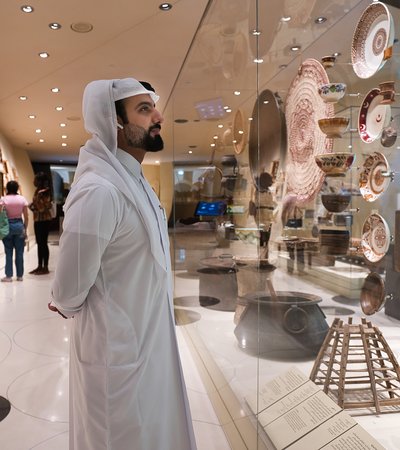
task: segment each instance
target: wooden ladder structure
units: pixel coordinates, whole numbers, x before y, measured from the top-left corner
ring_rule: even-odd
[[[381,412],[382,407],[400,406],[400,367],[392,351],[379,329],[363,318],[360,324],[356,325],[352,323],[352,318],[349,318],[347,324],[338,318],[335,318],[322,345],[310,375],[310,379],[316,383],[323,386],[323,391],[327,394],[343,409],[364,408],[375,408],[377,414]]]

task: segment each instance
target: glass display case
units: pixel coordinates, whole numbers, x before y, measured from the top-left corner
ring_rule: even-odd
[[[169,222],[175,283],[175,317],[196,362],[219,419],[232,448],[346,448],[353,438],[377,443],[377,448],[398,449],[400,401],[400,371],[396,359],[400,353],[399,324],[400,239],[397,235],[400,226],[398,185],[400,113],[396,88],[400,49],[391,33],[400,25],[400,9],[384,4],[361,31],[359,21],[372,2],[359,0],[311,1],[214,0],[208,6],[178,80],[166,115],[174,124],[174,206]],[[354,69],[359,52],[374,73],[363,79]],[[370,65],[367,45],[372,45],[375,58],[385,50],[385,59],[379,69],[374,59]],[[332,437],[338,447],[320,438],[334,428],[342,430]]]

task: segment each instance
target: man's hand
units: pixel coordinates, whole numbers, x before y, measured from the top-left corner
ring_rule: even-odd
[[[50,303],[52,302],[48,303],[48,309],[53,312],[57,312],[60,315],[65,319],[69,319],[61,313],[55,306]]]

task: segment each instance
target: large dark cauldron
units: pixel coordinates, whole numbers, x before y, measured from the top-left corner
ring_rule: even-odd
[[[316,355],[322,344],[329,328],[324,315],[318,304],[321,300],[319,296],[297,292],[277,291],[275,299],[264,292],[251,293],[246,296],[247,305],[234,332],[238,341],[239,347],[252,354],[256,354],[262,357],[284,359]]]

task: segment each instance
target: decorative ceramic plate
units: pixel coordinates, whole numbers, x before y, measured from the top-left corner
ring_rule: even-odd
[[[385,255],[389,247],[390,241],[390,230],[384,218],[378,214],[372,213],[363,224],[362,233],[361,245],[364,256],[371,262],[376,262],[382,259]]]
[[[287,173],[288,193],[296,195],[298,204],[305,204],[319,192],[325,177],[324,173],[315,163],[315,155],[332,152],[333,141],[325,136],[318,126],[318,119],[335,117],[333,104],[324,102],[318,93],[319,86],[330,83],[327,74],[321,63],[313,59],[306,59],[299,68],[297,75],[291,84],[286,100],[286,106],[285,110],[288,138],[288,150]]]
[[[261,173],[266,172],[270,174],[273,180],[275,180],[277,172],[283,165],[285,159],[287,142],[285,117],[281,107],[281,100],[271,90],[264,90],[258,97],[255,103],[252,114],[253,119],[250,124],[249,151],[249,164],[254,182],[259,177]]]
[[[390,105],[381,104],[383,97],[380,93],[380,89],[374,88],[366,95],[360,108],[358,120],[358,131],[361,138],[365,143],[370,143],[380,137],[384,128],[390,123],[391,115],[391,109]]]
[[[248,137],[248,128],[247,123],[244,117],[242,110],[238,109],[235,114],[233,124],[232,126],[233,142],[235,152],[238,154],[242,153],[246,145]]]
[[[394,24],[393,19],[386,5],[380,2],[374,2],[367,7],[360,18],[354,33],[353,38],[351,52],[351,58],[353,69],[357,76],[364,79],[372,76],[383,67],[386,61],[391,55],[391,50],[394,40]]]
[[[374,152],[369,155],[364,162],[359,179],[359,186],[361,194],[366,201],[371,202],[375,201],[377,198],[385,192],[390,183],[389,177],[384,177],[381,172],[389,172],[390,168],[386,158],[381,152]]]
[[[360,299],[360,304],[363,312],[367,315],[371,315],[379,311],[383,306],[385,302],[385,286],[384,282],[379,274],[372,272],[366,278],[364,282],[361,290]]]

